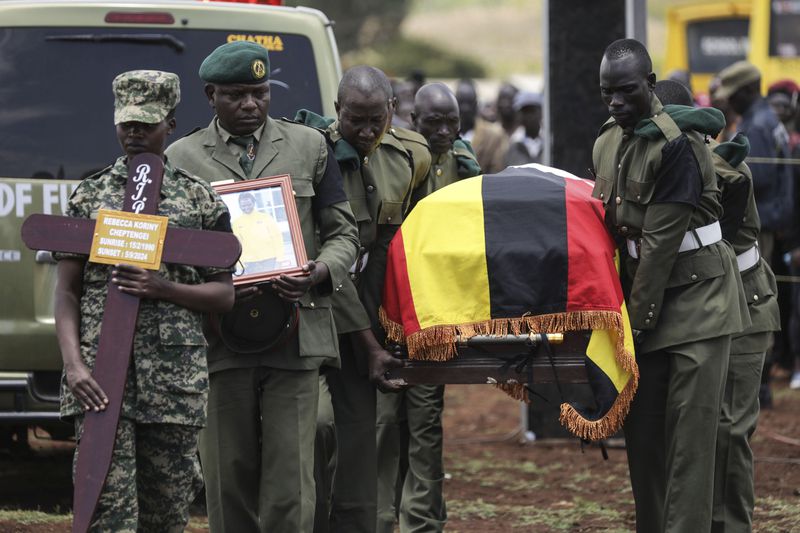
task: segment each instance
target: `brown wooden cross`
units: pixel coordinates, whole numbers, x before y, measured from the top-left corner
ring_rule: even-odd
[[[86,413],[74,483],[73,517],[73,531],[82,533],[88,530],[110,466],[139,310],[140,299],[117,290],[109,280],[96,361],[92,375],[106,393],[109,401],[105,411]],[[166,234],[162,257],[162,262],[196,266],[227,268],[235,264],[241,252],[239,241],[230,233],[169,227]],[[23,240],[30,249],[89,254],[95,230],[95,220],[59,216],[33,215],[25,220],[22,229]],[[129,161],[123,211],[156,215],[164,171],[162,158],[154,154],[141,154]],[[149,165],[149,172],[135,172],[136,169],[148,169],[141,165]]]

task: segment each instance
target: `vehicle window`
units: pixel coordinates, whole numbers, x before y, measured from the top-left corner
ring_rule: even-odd
[[[774,56],[795,58],[800,56],[800,0],[772,0],[771,5],[770,38],[769,55]]]
[[[746,58],[748,47],[748,38],[749,20],[745,18],[730,18],[724,19],[699,21],[688,24],[686,34],[689,59],[689,68],[690,72],[715,73],[733,63]]]
[[[0,176],[22,178],[80,179],[112,163],[121,153],[114,131],[112,81],[117,74],[131,69],[153,69],[175,72],[180,76],[182,97],[176,116],[178,124],[177,138],[210,122],[212,114],[197,73],[202,60],[216,47],[232,39],[254,34],[252,32],[134,28],[61,27],[57,28],[0,28],[0,107]],[[321,96],[311,41],[303,35],[274,33],[255,36],[276,50],[270,52],[272,89],[270,115],[274,117],[293,117],[298,108],[306,108],[322,114]]]

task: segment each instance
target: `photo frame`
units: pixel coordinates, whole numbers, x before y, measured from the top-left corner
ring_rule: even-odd
[[[302,266],[307,262],[307,258],[290,176],[285,174],[235,182],[212,183],[212,187],[218,193],[229,209],[233,231],[242,244],[242,254],[233,275],[233,285],[249,285],[267,281],[283,274],[292,275],[303,274]]]

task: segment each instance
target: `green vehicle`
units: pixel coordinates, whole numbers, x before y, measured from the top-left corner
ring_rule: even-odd
[[[209,123],[212,113],[197,72],[201,61],[216,47],[232,40],[251,40],[270,50],[272,91],[270,116],[291,118],[300,107],[331,116],[341,68],[330,21],[318,10],[229,2],[202,2],[194,0],[154,0],[139,2],[76,0],[0,0],[0,201],[0,419],[0,448],[25,448],[29,427],[39,427],[58,440],[71,437],[72,426],[58,420],[61,359],[56,340],[53,312],[55,263],[50,252],[27,250],[21,241],[20,228],[24,218],[34,213],[60,215],[79,180],[111,164],[121,152],[114,133],[111,82],[118,73],[134,69],[156,69],[178,73],[182,82],[182,100],[177,111],[178,137]]]

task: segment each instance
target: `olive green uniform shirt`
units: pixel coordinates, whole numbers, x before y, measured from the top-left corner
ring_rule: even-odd
[[[338,334],[343,334],[363,330],[371,327],[381,342],[384,336],[378,320],[378,310],[381,304],[388,247],[390,242],[403,220],[409,204],[412,191],[425,185],[431,162],[430,153],[423,136],[401,128],[392,128],[382,138],[376,149],[369,155],[340,162],[345,190],[357,222],[360,242],[359,256],[350,273],[340,284],[335,285],[334,300],[334,312]],[[345,142],[338,131],[338,121],[327,127],[327,133],[334,144]]]
[[[630,320],[633,328],[644,331],[642,351],[649,352],[684,343],[738,333],[750,324],[734,256],[729,245],[723,241],[679,254],[679,246],[686,232],[716,222],[721,215],[720,193],[710,154],[701,135],[694,131],[681,133],[670,116],[662,112],[661,102],[653,95],[650,117],[663,133],[663,138],[653,141],[624,130],[611,118],[602,128],[593,148],[593,158],[596,180],[593,195],[605,204],[607,224],[625,253],[624,239],[638,239],[640,244],[639,260],[628,256],[623,266],[623,286],[626,290]]]
[[[760,227],[759,217],[753,191],[752,175],[746,164],[740,162],[736,167],[713,150],[719,144],[712,140],[709,147],[712,151],[712,158],[722,194],[723,202],[726,211],[722,219],[723,235],[730,244],[737,255],[744,253],[756,245]],[[742,272],[741,276],[751,322],[751,326],[740,333],[734,335],[734,353],[759,353],[765,351],[767,347],[762,345],[766,337],[753,334],[780,330],[780,319],[777,298],[777,287],[774,274],[765,260],[761,257],[756,265]]]
[[[338,364],[338,346],[331,308],[331,288],[341,285],[355,259],[358,241],[353,214],[346,200],[323,207],[314,213],[313,202],[317,187],[327,171],[328,149],[324,136],[312,128],[283,120],[268,118],[258,135],[260,139],[250,178],[288,174],[291,179],[307,257],[327,265],[330,273],[330,282],[316,286],[300,298],[298,332],[286,342],[266,352],[255,354],[237,354],[226,348],[214,332],[209,332],[209,370],[213,372],[233,368],[264,366],[292,370],[310,370],[325,364]],[[167,149],[168,156],[175,165],[186,169],[210,182],[229,179],[240,180],[248,179],[239,163],[240,148],[234,144],[225,142],[226,135],[215,117],[207,128],[201,129],[177,141]]]

